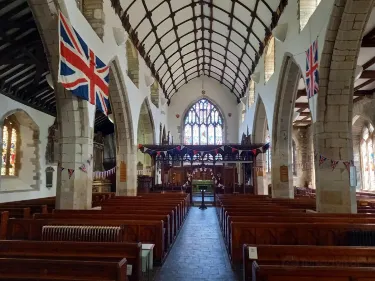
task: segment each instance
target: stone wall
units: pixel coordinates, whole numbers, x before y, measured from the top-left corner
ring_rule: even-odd
[[[83,14],[94,30],[98,36],[98,37],[102,39],[104,35],[104,28],[103,26],[105,22],[105,16],[103,10],[103,0],[82,0],[81,6],[82,8]]]

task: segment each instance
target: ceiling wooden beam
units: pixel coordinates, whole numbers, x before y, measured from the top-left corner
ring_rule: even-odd
[[[355,91],[354,96],[372,96],[374,94],[375,90],[375,89],[371,89],[373,90],[361,90]]]
[[[302,89],[297,91],[297,95],[296,99],[297,99],[301,97],[307,96],[306,91],[305,89]]]
[[[311,116],[311,112],[301,112],[299,116],[310,117]]]
[[[375,70],[364,70],[361,75],[360,78],[363,79],[375,79]]]
[[[354,90],[355,91],[359,90],[364,87],[374,82],[375,82],[375,79],[370,79],[366,81],[365,82],[355,87]]]
[[[295,108],[298,108],[305,109],[309,107],[308,103],[304,103],[296,102],[295,104]]]

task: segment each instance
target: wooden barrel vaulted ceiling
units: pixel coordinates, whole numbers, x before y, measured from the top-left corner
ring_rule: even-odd
[[[53,116],[56,116],[56,101],[54,91],[47,82],[46,75],[50,73],[43,46],[33,15],[29,6],[27,0],[0,0],[0,93],[5,95],[16,101]],[[103,113],[97,111],[95,123],[95,131],[101,130],[105,133],[113,133],[113,125]]]
[[[245,95],[251,75],[254,70],[271,34],[271,30],[275,27],[282,12],[287,3],[287,0],[227,0],[223,1],[203,0],[155,0],[151,1],[139,0],[112,0],[112,4],[120,15],[124,26],[127,30],[134,44],[137,48],[161,86],[168,101],[177,92],[180,87],[197,77],[205,75],[217,80],[231,91],[238,100]]]

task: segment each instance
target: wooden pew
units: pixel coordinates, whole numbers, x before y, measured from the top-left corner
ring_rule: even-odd
[[[9,212],[9,216],[11,217],[18,218],[31,218],[31,209],[29,208],[19,208],[11,207],[13,208],[4,207],[0,206],[0,213],[1,213],[5,211]]]
[[[260,265],[254,264],[253,281],[291,281],[295,280],[312,281],[318,280],[331,281],[370,281],[374,280],[375,272],[375,268],[370,267],[366,268],[360,268],[356,267],[352,268],[338,267],[323,267],[315,266],[317,267],[278,266]]]
[[[69,213],[64,213],[42,214],[34,214],[34,219],[72,219],[70,218],[79,219],[88,219],[111,220],[135,220],[158,221],[163,220],[166,228],[165,235],[165,250],[167,250],[172,243],[172,239],[173,235],[172,229],[173,225],[169,218],[169,215],[152,215],[124,214],[120,214],[106,213],[99,211],[93,211],[92,214],[83,214],[77,213],[74,209]]]
[[[127,281],[126,273],[127,269],[127,263],[125,258],[117,262],[88,261],[66,260],[56,260],[9,258],[0,258],[0,280],[72,280],[88,281],[90,280],[103,281]]]
[[[18,240],[14,241],[10,240],[0,240],[0,258],[16,258],[39,259],[77,260],[92,261],[118,261],[126,257],[128,270],[127,273],[130,281],[142,281],[141,252],[141,243],[119,243],[73,242],[60,241],[56,242],[46,241],[34,241]]]
[[[243,249],[243,269],[244,281],[252,281],[252,267],[254,260],[259,265],[302,266],[323,266],[364,267],[375,267],[375,248],[369,247],[322,246],[267,245],[254,245],[244,244]],[[254,254],[254,249],[256,249],[256,254]],[[251,253],[249,256],[249,250]]]
[[[256,222],[252,223],[240,222],[231,222],[232,231],[231,242],[229,245],[229,252],[233,263],[237,264],[242,263],[242,248],[243,244],[283,245],[310,245],[333,246],[342,246],[349,245],[348,236],[349,231],[360,230],[375,231],[375,224],[355,223],[292,223],[288,222],[284,223],[268,223]]]
[[[0,231],[0,240],[43,240],[43,226],[49,226],[53,225],[64,226],[116,226],[121,227],[122,233],[121,242],[131,242],[136,243],[140,242],[156,244],[153,252],[154,256],[154,261],[157,263],[162,263],[165,257],[164,242],[164,232],[163,221],[148,221],[116,220],[80,219],[4,219],[6,220],[1,222]],[[55,236],[47,236],[48,240],[59,241],[59,236],[56,240]]]

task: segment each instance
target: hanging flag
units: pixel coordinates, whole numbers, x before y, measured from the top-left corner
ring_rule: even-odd
[[[320,166],[328,159],[322,155],[320,155],[319,162],[319,166]]]
[[[346,168],[348,172],[350,172],[350,168],[351,164],[350,166],[350,161],[343,161],[343,163]]]
[[[64,87],[69,90],[75,95],[90,102],[106,115],[108,114],[109,100],[108,94],[109,92],[109,67],[100,60],[88,46],[84,40],[70,24],[60,11],[59,16],[59,68],[58,81],[61,82]]]
[[[61,172],[66,168],[60,167]]]
[[[232,148],[232,153],[236,152],[237,151],[239,150],[235,148]]]
[[[181,146],[177,146],[176,149],[178,151],[182,150],[181,149]]]
[[[335,169],[339,161],[335,160],[331,160],[331,163],[332,171]]]
[[[87,173],[87,170],[85,164],[82,164],[79,169],[86,173]]]
[[[69,179],[70,179],[74,172],[74,169],[68,169]]]
[[[255,157],[257,154],[257,149],[252,149],[251,151]]]
[[[306,53],[306,90],[309,103],[310,110],[311,112],[312,120],[315,124],[316,119],[317,105],[317,95],[319,91],[319,73],[318,50],[318,40],[316,39],[310,46]]]
[[[214,149],[215,154],[218,154],[218,149]]]

